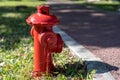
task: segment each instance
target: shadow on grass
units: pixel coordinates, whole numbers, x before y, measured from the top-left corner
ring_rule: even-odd
[[[53,75],[56,76],[60,74],[62,74],[67,77],[80,77],[81,76],[86,77],[87,75],[87,66],[86,68],[85,64],[81,64],[78,60],[78,62],[71,63],[71,62],[66,64],[62,66],[57,66],[55,70]]]
[[[103,62],[97,61],[85,61],[82,65],[80,62],[68,63],[62,66],[57,66],[55,71],[54,72],[54,76],[57,76],[58,74],[62,74],[67,77],[80,77],[82,75],[84,78],[88,76],[88,73],[90,75],[94,75],[94,73],[101,74],[102,73],[106,73],[110,71],[115,71],[119,70],[119,68],[115,66],[113,66],[109,64]],[[95,69],[95,72],[93,73],[91,73],[93,69],[93,72]],[[89,70],[88,68],[89,66]]]
[[[26,38],[31,37],[29,33],[30,29],[30,28],[26,23],[26,18],[37,9],[33,7],[22,6],[10,7],[5,6],[7,7],[0,7],[0,13],[1,11],[0,16],[0,48],[4,50],[8,50],[13,49],[18,47],[20,42],[23,38]]]

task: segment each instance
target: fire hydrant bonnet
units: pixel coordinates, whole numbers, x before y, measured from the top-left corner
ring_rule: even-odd
[[[28,18],[27,20],[26,20],[29,25],[34,26],[47,25],[55,25],[59,23],[59,21],[56,16],[49,14],[49,5],[48,7],[44,6],[38,6],[37,9],[37,13],[33,14],[29,17]]]

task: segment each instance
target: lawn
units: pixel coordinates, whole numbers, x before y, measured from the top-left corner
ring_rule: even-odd
[[[9,6],[13,7],[14,6],[23,5],[31,7],[34,7],[40,4],[45,4],[45,1],[36,1],[32,0],[34,1],[1,1],[0,4],[1,8],[3,6],[4,7],[5,6]]]
[[[28,1],[30,2],[24,1],[25,2],[11,1],[7,1],[5,2],[0,2],[0,80],[33,80],[32,76],[30,76],[30,74],[33,68],[33,40],[30,34],[29,33],[31,27],[28,26],[25,21],[27,17],[36,11],[36,6],[40,4],[44,4],[45,2],[38,1],[32,2]],[[67,49],[65,48],[61,54],[55,54],[54,57],[54,61],[56,65],[56,73],[55,71],[52,77],[49,76],[49,75],[42,77],[46,80],[66,80],[71,78],[74,79],[79,80],[83,78],[86,80],[92,80],[92,77],[94,73],[94,71],[90,72],[87,72],[86,67],[83,61],[79,60],[80,59],[75,58],[69,54],[69,49]]]
[[[78,0],[78,3],[80,3],[80,5],[84,5],[93,7],[94,8],[106,11],[118,11],[119,8],[120,10],[120,2],[116,1],[112,1],[110,2],[103,0],[102,0],[98,2],[87,2],[84,0]]]
[[[34,6],[45,2],[19,2],[21,3],[13,1],[9,2],[5,1],[7,2],[0,2],[0,80],[26,80],[31,78],[30,75],[31,70],[32,72],[33,62],[33,42],[31,36],[29,34],[30,28],[26,23],[25,21],[28,16],[32,13],[35,12],[36,8],[31,5],[32,3],[36,4]]]

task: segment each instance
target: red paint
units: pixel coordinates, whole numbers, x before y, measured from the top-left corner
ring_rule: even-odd
[[[32,26],[30,33],[31,33],[31,34],[34,39],[34,66],[33,75],[34,77],[38,77],[45,73],[52,73],[52,70],[54,70],[54,65],[52,61],[52,52],[56,52],[60,53],[62,51],[63,41],[60,35],[53,32],[52,27],[54,25],[59,23],[59,21],[56,16],[49,13],[49,6],[38,6],[37,9],[37,13],[33,14],[29,17],[26,20],[27,23]]]

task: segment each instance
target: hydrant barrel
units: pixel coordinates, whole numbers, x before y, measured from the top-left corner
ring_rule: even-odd
[[[52,58],[52,52],[56,52],[60,53],[62,51],[63,41],[60,35],[61,34],[58,34],[54,33],[52,29],[53,25],[55,25],[59,23],[59,21],[57,17],[49,12],[50,8],[48,5],[44,5],[46,6],[37,6],[37,13],[35,13],[30,16],[26,19],[27,24],[31,26],[32,26],[31,30],[30,32],[32,36],[34,39],[34,63],[33,76],[35,77],[39,77],[44,73],[52,73],[53,68],[54,70],[54,65],[52,61],[53,61]]]

